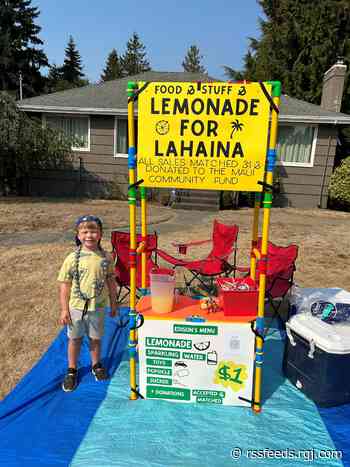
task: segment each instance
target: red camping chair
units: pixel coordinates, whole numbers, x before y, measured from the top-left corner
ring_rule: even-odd
[[[117,297],[117,302],[121,302],[130,294],[130,275],[129,258],[130,236],[129,232],[112,231],[111,235],[112,251],[112,255],[115,261],[115,278],[120,288],[119,289]],[[156,253],[157,245],[157,233],[152,234],[148,234],[146,242],[147,261],[146,272],[146,287],[149,287],[149,272],[157,266],[152,257],[152,253]],[[137,289],[141,289],[141,255],[137,255],[136,258],[137,271],[136,278],[136,285]],[[142,240],[141,234],[137,234],[137,245],[139,245]],[[122,289],[126,289],[124,295],[122,295]]]
[[[276,317],[284,330],[285,322],[280,312],[280,307],[293,284],[294,274],[296,268],[295,263],[298,253],[298,246],[294,244],[289,245],[285,247],[276,245],[268,241],[266,283],[265,298],[269,303],[273,311],[272,322]],[[256,281],[259,282],[259,262],[257,265],[256,277]],[[238,271],[249,271],[249,268],[237,268]],[[258,240],[258,250],[261,251],[261,239]],[[268,327],[264,334],[268,331],[269,327]]]
[[[184,252],[187,247],[207,242],[212,242],[212,249],[206,258],[199,260],[186,260],[174,257],[162,250],[157,249],[157,255],[174,267],[184,267],[192,276],[188,282],[185,277],[186,288],[190,287],[194,280],[197,279],[205,290],[209,292],[213,291],[213,279],[223,274],[228,275],[235,270],[236,256],[236,246],[239,227],[235,225],[226,225],[214,219],[212,240],[204,241],[200,241],[184,244],[185,243],[178,244],[179,250]],[[234,253],[234,264],[232,265],[227,261],[232,253]],[[204,278],[209,278],[210,282],[209,286],[204,282]]]

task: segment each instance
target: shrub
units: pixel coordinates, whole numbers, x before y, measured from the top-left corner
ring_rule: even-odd
[[[346,157],[341,163],[335,170],[332,175],[330,180],[329,189],[329,197],[332,202],[332,206],[347,210],[350,210],[350,157]]]
[[[29,175],[31,169],[56,169],[62,167],[71,162],[73,158],[71,148],[73,140],[66,137],[58,131],[48,127],[44,128],[41,123],[41,120],[30,118],[23,112],[18,109],[15,102],[10,95],[5,92],[0,92],[0,192],[4,178],[12,177],[13,179],[18,180]]]
[[[128,176],[124,174],[122,174],[114,173],[113,178],[109,185],[108,194],[108,198],[111,199],[120,200],[124,201],[128,199]]]

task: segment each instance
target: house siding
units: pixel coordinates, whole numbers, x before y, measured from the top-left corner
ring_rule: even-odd
[[[114,141],[115,121],[114,116],[90,116],[90,151],[74,151],[74,163],[65,169],[33,172],[29,190],[32,195],[109,197],[112,193],[114,197],[127,198],[128,176],[127,157],[114,157]],[[326,125],[320,125],[318,133],[313,167],[297,167],[279,166],[281,186],[279,194],[274,195],[274,205],[306,208],[327,207],[328,191],[329,180],[332,173],[336,148],[337,128]],[[218,200],[221,192],[217,192]]]
[[[305,208],[327,207],[328,191],[329,180],[333,170],[334,160],[336,150],[337,138],[337,128],[324,125],[319,127],[315,151],[314,163],[313,167],[297,167],[279,166],[280,171],[281,185],[280,194],[275,196],[275,205]]]
[[[64,169],[54,170],[36,171],[32,173],[29,190],[32,195],[63,196],[75,196],[108,197],[113,193],[114,195],[122,198],[127,196],[128,177],[127,158],[114,157],[114,117],[96,116],[90,116],[90,151],[74,151],[74,161]],[[119,184],[118,193],[114,186]]]

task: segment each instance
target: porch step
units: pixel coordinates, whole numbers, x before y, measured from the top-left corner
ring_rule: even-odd
[[[187,203],[182,202],[180,203],[174,203],[172,206],[173,209],[196,210],[203,211],[218,211],[219,209],[219,204],[203,204],[187,202]]]
[[[216,211],[220,210],[220,192],[212,190],[176,190],[176,198],[173,204],[172,203],[172,208],[176,209]]]
[[[212,197],[202,196],[194,194],[194,195],[189,197],[180,199],[179,202],[183,202],[185,203],[190,202],[194,204],[218,204],[219,202],[219,197]]]

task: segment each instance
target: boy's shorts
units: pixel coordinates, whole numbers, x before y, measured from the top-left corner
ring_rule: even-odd
[[[104,310],[93,311],[89,311],[85,313],[83,321],[82,318],[83,313],[81,310],[71,309],[70,314],[72,322],[72,325],[67,325],[67,334],[69,338],[80,338],[86,335],[93,339],[101,339],[104,333]]]

